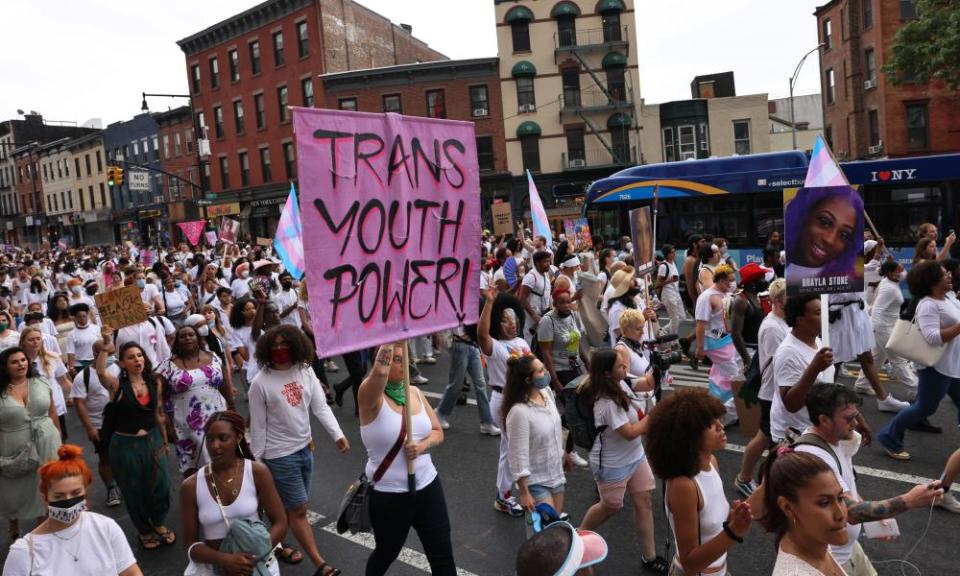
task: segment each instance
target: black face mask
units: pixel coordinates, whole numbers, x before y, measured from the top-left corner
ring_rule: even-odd
[[[634,297],[640,294],[640,289],[636,288],[630,288],[626,293],[627,296]]]
[[[292,288],[292,282],[281,282],[281,286],[282,286],[284,290],[288,290]]]
[[[572,313],[572,311],[568,310],[564,312],[557,309],[557,315],[563,318],[569,317]]]

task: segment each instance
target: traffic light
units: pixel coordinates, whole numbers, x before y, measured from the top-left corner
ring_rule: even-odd
[[[112,166],[108,166],[107,173],[107,180],[108,186],[112,188],[116,185],[116,172],[117,168]]]
[[[122,186],[124,182],[124,169],[120,167],[114,167],[114,181],[116,186]]]

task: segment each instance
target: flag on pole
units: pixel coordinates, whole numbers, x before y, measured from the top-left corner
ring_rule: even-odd
[[[533,232],[535,236],[544,236],[547,240],[547,246],[553,246],[553,240],[548,218],[537,189],[529,170],[527,170],[529,194],[529,199]]]
[[[807,188],[841,186],[849,186],[849,182],[845,177],[831,151],[821,135],[818,135],[812,153],[804,186]]]
[[[290,191],[278,224],[276,235],[273,242],[274,250],[280,258],[285,269],[296,279],[302,278],[305,272],[305,266],[302,237],[302,226],[295,188],[291,182]]]

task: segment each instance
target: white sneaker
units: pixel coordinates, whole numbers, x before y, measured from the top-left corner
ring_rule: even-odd
[[[450,425],[448,421],[447,421],[445,417],[438,413],[437,412],[437,417],[442,429],[447,431],[450,427]]]
[[[324,364],[324,370],[331,372],[338,372],[339,368],[333,359],[327,359]]]
[[[575,451],[574,451],[569,454],[571,460],[574,465],[578,467],[585,468],[589,466],[588,460],[586,460]]]
[[[481,423],[480,428],[481,434],[495,437],[501,435],[501,430],[495,425],[491,423]]]
[[[877,401],[879,411],[884,412],[896,413],[911,405],[908,403],[897,399],[890,394],[888,394],[886,399]]]
[[[428,355],[423,357],[422,361],[424,364],[431,365],[436,364],[437,362],[436,358],[432,355]]]
[[[428,384],[429,380],[421,375],[418,374],[410,379],[410,383],[417,385]]]
[[[941,500],[937,505],[942,508],[950,512],[960,514],[960,502],[952,492],[946,492],[943,496]]]

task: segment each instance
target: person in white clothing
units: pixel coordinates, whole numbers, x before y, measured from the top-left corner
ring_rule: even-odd
[[[542,316],[552,307],[551,282],[549,273],[551,256],[549,252],[542,250],[534,253],[533,258],[534,268],[524,275],[518,296],[526,314],[524,328],[522,336],[530,346],[536,341],[536,329]]]
[[[669,244],[664,244],[661,249],[665,261],[659,265],[657,269],[655,284],[660,300],[665,306],[669,323],[666,329],[666,334],[678,334],[681,323],[685,316],[682,299],[679,290],[679,273],[675,264],[676,254],[675,248]]]
[[[170,349],[167,339],[165,322],[160,318],[151,316],[141,323],[122,328],[116,332],[116,344],[118,348],[128,342],[136,342],[144,352],[145,356],[150,360],[151,364],[158,366],[170,358]]]
[[[310,420],[311,413],[318,419],[341,453],[347,452],[350,446],[326,400],[322,387],[311,367],[313,348],[302,331],[294,327],[280,325],[269,330],[258,339],[253,359],[262,368],[250,384],[249,397],[251,439],[254,456],[265,463],[270,470],[284,506],[290,528],[307,555],[318,569],[327,563],[320,554],[306,514],[313,466],[312,439]],[[335,572],[325,571],[322,576],[329,576]]]
[[[100,327],[92,323],[88,305],[84,303],[72,305],[70,309],[76,328],[67,335],[66,342],[66,364],[71,368],[71,377],[78,371],[94,362],[93,345],[100,337]]]
[[[231,285],[232,294],[235,301],[249,295],[251,290],[249,282],[250,264],[246,262],[242,262],[236,266],[234,276]]]
[[[294,326],[300,329],[303,325],[303,318],[306,312],[297,292],[293,287],[293,276],[288,272],[284,272],[279,275],[280,289],[273,291],[270,296],[273,302],[277,305],[281,324]]]
[[[142,576],[143,572],[138,565],[122,529],[113,519],[86,510],[87,490],[91,482],[91,474],[82,457],[82,448],[74,445],[62,445],[58,452],[58,459],[46,463],[39,469],[40,489],[47,508],[47,516],[36,529],[12,544],[3,567],[3,576]]]
[[[880,278],[873,303],[871,317],[875,339],[875,343],[872,352],[875,363],[881,367],[887,360],[891,368],[890,377],[913,389],[917,388],[918,380],[916,371],[910,362],[894,353],[888,351],[886,345],[900,314],[900,310],[904,302],[904,297],[899,284],[906,279],[906,272],[901,264],[894,260],[887,260],[879,267],[878,274]],[[869,387],[864,371],[862,371],[855,384],[858,389]]]
[[[720,265],[710,272],[710,286],[702,291],[698,297],[695,306],[696,334],[696,358],[699,362],[707,355],[712,363],[709,373],[709,391],[725,404],[727,411],[726,424],[730,424],[738,418],[733,393],[735,382],[744,382],[744,365],[741,357],[738,353],[728,329],[725,299],[735,281],[733,269],[726,265]]]

